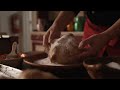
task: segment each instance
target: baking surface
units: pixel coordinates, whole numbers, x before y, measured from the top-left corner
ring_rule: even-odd
[[[22,71],[18,69],[8,66],[1,64],[0,65],[0,76],[2,80],[2,77],[8,79],[6,78],[14,79],[18,79],[19,76]]]
[[[11,78],[9,76],[0,71],[0,79],[6,79]]]
[[[47,58],[36,60],[34,63],[42,65],[46,65],[57,66],[63,66],[65,65],[54,63],[52,63],[48,57]]]

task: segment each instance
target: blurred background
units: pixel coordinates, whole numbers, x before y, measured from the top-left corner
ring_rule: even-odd
[[[4,35],[15,36],[18,41],[19,42],[18,47],[19,52],[39,51],[41,51],[43,49],[42,42],[42,37],[44,34],[52,24],[55,19],[57,16],[59,12],[60,11],[0,11],[0,35]],[[81,11],[74,19],[71,23],[66,26],[65,30],[63,30],[62,34],[66,34],[66,33],[70,32],[76,35],[76,38],[77,36],[80,41],[80,39],[83,34],[83,30],[84,26],[85,16],[84,11]]]

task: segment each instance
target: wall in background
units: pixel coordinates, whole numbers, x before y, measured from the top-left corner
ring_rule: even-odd
[[[0,32],[5,32],[10,35],[11,35],[10,26],[10,16],[18,11],[0,11]]]
[[[31,12],[29,11],[23,11],[21,12],[20,12],[22,16],[22,31],[18,34],[17,35],[19,38],[19,48],[20,52],[24,52],[31,51],[32,50],[31,45],[31,36],[32,26],[31,22],[32,24]],[[11,29],[9,28],[11,28],[10,24],[11,26],[10,21],[10,16],[18,12],[19,11],[0,11],[0,32],[5,32],[10,35],[14,35],[11,31]]]

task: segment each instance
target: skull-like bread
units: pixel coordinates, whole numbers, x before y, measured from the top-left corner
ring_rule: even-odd
[[[65,35],[64,35],[60,38],[55,40],[54,43],[52,43],[48,54],[51,61],[51,62],[55,63],[64,64],[75,64],[79,62],[81,60],[77,60],[80,59],[76,56],[80,53],[79,47],[78,49],[78,44],[79,44],[76,39],[74,35],[70,33]]]

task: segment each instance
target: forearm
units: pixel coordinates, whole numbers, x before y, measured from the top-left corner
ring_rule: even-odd
[[[111,39],[117,38],[115,37],[120,37],[120,19],[118,19],[112,26],[102,33],[103,34],[104,34],[108,37],[109,41]]]
[[[70,21],[72,21],[73,20],[75,15],[74,16],[74,12],[70,11],[60,11],[59,15],[58,15],[53,24],[54,27],[55,25],[56,29],[59,29],[60,31],[64,29],[65,29],[66,25],[70,23]]]

